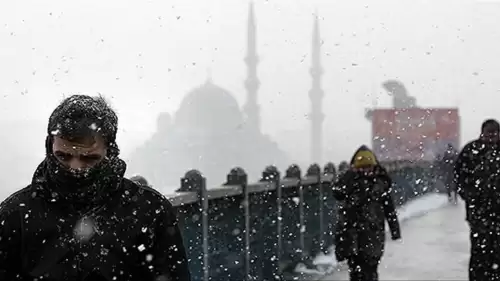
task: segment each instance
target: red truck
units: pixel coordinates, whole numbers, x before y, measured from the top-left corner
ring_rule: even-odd
[[[373,149],[380,161],[392,161],[396,160],[411,161],[433,161],[444,152],[450,143],[456,150],[460,149],[460,116],[457,108],[408,108],[406,109],[374,109],[370,112],[372,125],[372,145]]]

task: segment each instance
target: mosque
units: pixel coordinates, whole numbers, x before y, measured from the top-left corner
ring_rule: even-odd
[[[258,103],[258,91],[260,84],[257,74],[258,59],[256,45],[256,28],[253,3],[250,3],[248,17],[247,54],[244,60],[247,68],[247,77],[245,81],[246,103],[241,109],[237,101],[229,91],[213,83],[211,79],[187,93],[173,117],[165,112],[158,117],[156,133],[133,153],[130,159],[128,169],[131,173],[143,175],[156,188],[165,192],[173,191],[179,187],[181,178],[189,169],[196,169],[202,172],[207,179],[207,186],[216,186],[225,182],[227,173],[236,166],[242,166],[249,175],[249,181],[255,181],[265,167],[272,164],[282,170],[293,163],[271,138],[261,132],[260,107]],[[321,109],[323,94],[321,87],[320,44],[318,21],[316,17],[313,36],[313,65],[310,70],[312,78],[312,88],[309,94],[311,101],[311,152],[312,160],[321,164],[322,144],[322,125],[324,117]]]

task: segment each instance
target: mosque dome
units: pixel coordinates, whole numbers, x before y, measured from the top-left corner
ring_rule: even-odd
[[[243,115],[235,98],[226,90],[214,84],[209,80],[204,84],[188,93],[183,99],[175,116],[175,126],[186,129],[213,132],[231,132],[240,128],[244,121]]]

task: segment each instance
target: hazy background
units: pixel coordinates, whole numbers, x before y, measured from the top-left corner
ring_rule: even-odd
[[[154,132],[158,113],[163,112],[173,113],[186,93],[205,81],[209,71],[215,83],[231,91],[242,105],[245,100],[244,80],[247,72],[243,60],[246,49],[247,0],[96,1],[47,1],[22,0],[0,2],[0,115],[2,155],[0,159],[0,197],[26,185],[44,153],[45,126],[50,113],[63,96],[76,93],[102,94],[109,98],[120,117],[119,143],[125,158]],[[498,26],[500,3],[456,0],[409,1],[405,0],[259,0],[255,0],[258,50],[261,60],[258,68],[260,81],[259,98],[262,109],[263,130],[274,138],[293,160],[303,162],[309,159],[309,91],[311,84],[309,73],[313,15],[316,9],[320,17],[324,74],[323,78],[325,123],[324,128],[325,157],[337,163],[349,157],[360,143],[370,144],[370,124],[364,118],[364,108],[372,105],[390,106],[390,99],[379,85],[386,79],[399,78],[417,99],[420,106],[429,107],[459,106],[462,118],[462,141],[474,138],[479,132],[480,121],[488,117],[499,117],[500,71],[500,30]]]

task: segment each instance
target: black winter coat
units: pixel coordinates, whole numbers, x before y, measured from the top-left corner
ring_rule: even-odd
[[[447,151],[444,155],[439,164],[440,170],[441,175],[442,173],[443,180],[446,185],[450,185],[450,184],[454,183],[454,169],[456,160],[457,160],[458,155],[459,154],[452,151],[450,152]]]
[[[458,193],[466,203],[466,213],[467,219],[471,224],[494,229],[500,225],[500,144],[488,145],[478,140],[469,143],[463,148],[459,155],[455,165],[454,174]]]
[[[0,280],[45,280],[49,281],[70,280],[108,280],[153,281],[162,280],[189,281],[190,277],[185,250],[173,207],[165,197],[153,189],[139,186],[121,176],[116,188],[109,187],[102,200],[86,202],[92,209],[83,209],[57,196],[52,192],[42,164],[35,174],[32,184],[9,197],[0,205]]]
[[[397,239],[401,236],[399,223],[395,209],[393,200],[390,194],[391,180],[384,168],[380,167],[376,168],[376,175],[366,175],[362,173],[350,170],[340,177],[334,186],[334,196],[339,205],[338,211],[336,231],[336,249],[337,259],[342,260],[354,255],[360,255],[366,258],[374,260],[379,260],[383,255],[385,243],[385,222],[387,219],[391,232],[392,238]]]

